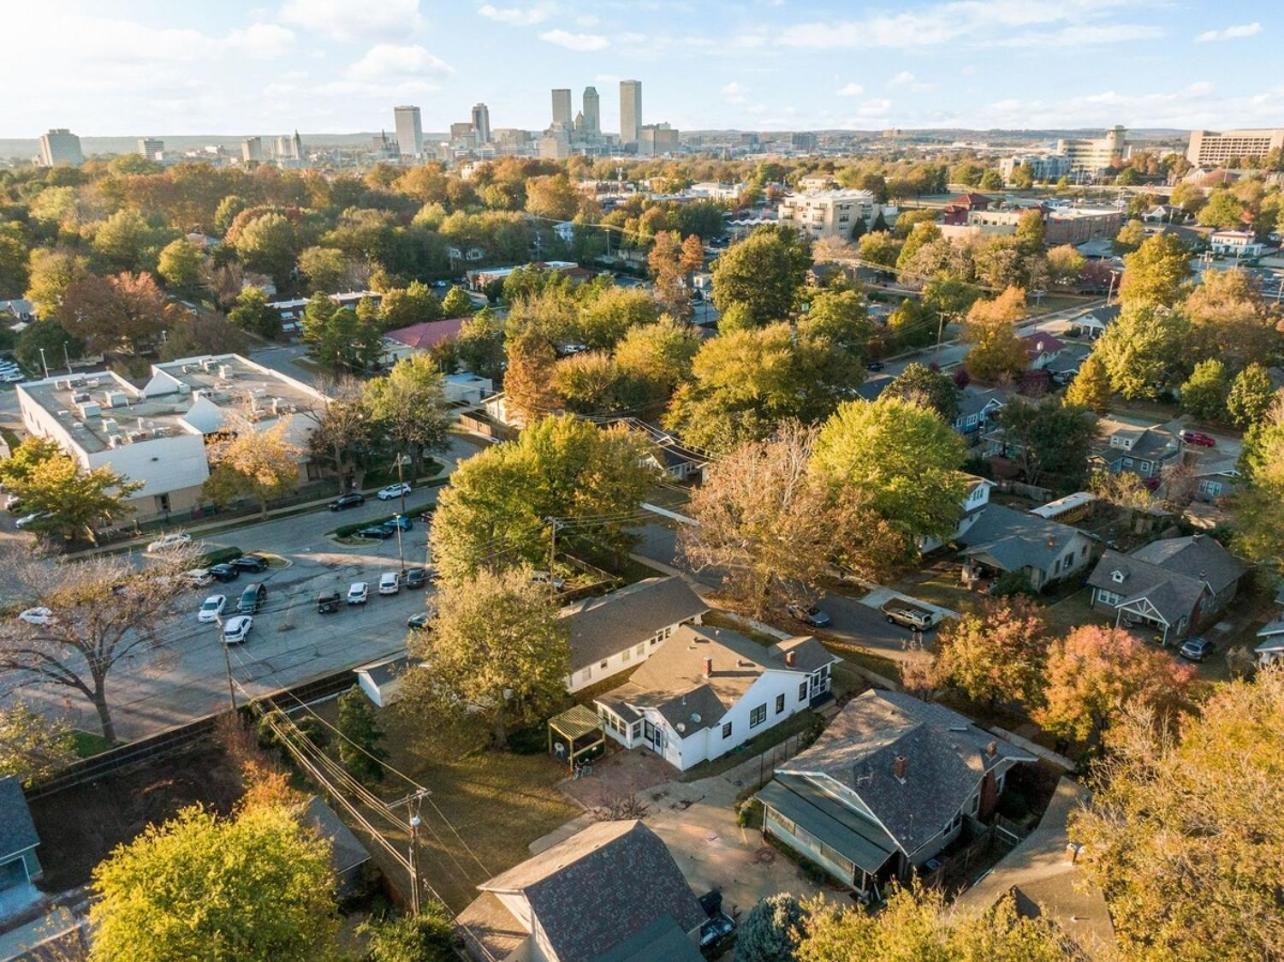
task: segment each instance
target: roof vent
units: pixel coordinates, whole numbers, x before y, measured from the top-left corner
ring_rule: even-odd
[[[908,757],[902,754],[898,754],[893,760],[892,771],[893,775],[900,783],[904,784],[907,780],[908,768]]]
[[[996,740],[990,740],[985,747],[985,753],[988,757],[992,758],[996,757],[998,750],[998,744]]]
[[[797,659],[795,650],[790,650],[785,653],[785,665],[791,668],[795,667]]]

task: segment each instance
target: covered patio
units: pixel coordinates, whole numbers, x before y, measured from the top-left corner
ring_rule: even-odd
[[[578,760],[594,757],[604,751],[606,738],[598,715],[585,706],[578,704],[550,719],[548,723],[548,752],[560,761],[566,761],[569,771],[573,771]]]

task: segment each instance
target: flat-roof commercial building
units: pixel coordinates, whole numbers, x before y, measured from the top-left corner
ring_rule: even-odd
[[[1127,158],[1129,149],[1126,138],[1126,130],[1123,126],[1117,125],[1100,138],[1080,139],[1063,139],[1058,141],[1056,153],[1066,156],[1070,171],[1097,174],[1113,166],[1119,160]]]
[[[792,226],[814,239],[825,237],[851,238],[853,229],[858,219],[867,224],[875,215],[876,208],[873,194],[869,191],[854,189],[839,189],[798,193],[786,196],[778,205],[778,222],[782,225]]]
[[[1241,129],[1221,131],[1192,130],[1186,155],[1188,162],[1197,167],[1216,167],[1225,165],[1230,159],[1264,158],[1271,150],[1284,150],[1284,128],[1268,129]]]
[[[679,131],[673,128],[668,123],[643,125],[639,130],[638,137],[638,155],[643,156],[657,156],[676,153],[679,147]]]
[[[148,520],[197,507],[201,502],[202,486],[210,473],[205,439],[220,432],[233,418],[241,417],[262,431],[288,418],[287,438],[306,456],[308,438],[314,426],[313,419],[293,415],[322,407],[328,399],[315,389],[236,354],[185,358],[152,366],[150,380],[140,389],[113,372],[55,377],[16,386],[23,425],[30,434],[53,440],[88,471],[103,465],[144,486],[129,499],[137,520]],[[300,482],[309,480],[316,470],[305,460],[300,461]]]

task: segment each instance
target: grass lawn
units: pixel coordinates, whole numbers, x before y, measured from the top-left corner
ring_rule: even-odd
[[[74,751],[79,758],[88,758],[106,751],[112,746],[101,734],[75,729],[72,733]]]
[[[700,763],[682,772],[680,777],[682,781],[689,782],[721,774],[752,758],[784,742],[791,737],[807,730],[818,724],[820,716],[810,711],[802,711],[784,720],[720,758]]]
[[[1090,624],[1113,625],[1113,618],[1106,612],[1093,610],[1090,605],[1092,589],[1088,587],[1083,587],[1067,597],[1043,608],[1042,612],[1053,635],[1059,637],[1082,625]]]
[[[713,610],[706,613],[702,619],[703,624],[712,627],[734,631],[764,646],[772,646],[781,640],[767,633],[755,630],[743,624],[739,619],[727,612],[717,610]]]

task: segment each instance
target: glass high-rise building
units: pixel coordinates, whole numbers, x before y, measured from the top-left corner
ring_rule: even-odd
[[[636,80],[625,80],[620,82],[620,139],[622,144],[636,144],[639,139],[639,133],[642,122],[641,82]]]

